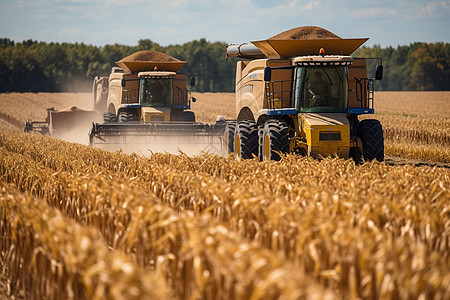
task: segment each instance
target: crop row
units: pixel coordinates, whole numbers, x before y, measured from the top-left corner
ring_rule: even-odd
[[[170,291],[164,280],[135,266],[129,258],[120,252],[109,250],[96,230],[82,226],[73,220],[62,215],[58,210],[50,208],[44,202],[19,192],[15,187],[0,183],[0,227],[2,260],[6,262],[11,293],[25,288],[25,298],[38,299],[138,299],[170,299]]]
[[[215,225],[218,221],[207,215],[198,218],[189,213],[177,213],[168,207],[160,204],[152,194],[127,189],[124,183],[100,176],[95,178],[79,177],[64,172],[56,173],[23,155],[2,151],[2,179],[45,198],[53,206],[57,207],[66,215],[97,229],[103,233],[103,239],[111,246],[128,254],[136,263],[161,276],[173,287],[173,293],[182,298],[188,297],[213,299],[220,295],[225,299],[233,298],[242,299],[267,297],[274,298],[282,294],[290,298],[311,294],[317,297],[328,294],[322,288],[318,288],[295,268],[284,261],[283,257],[266,249],[261,249],[258,244],[246,242],[219,223]]]
[[[148,159],[116,153],[110,153],[35,135],[6,133],[0,133],[1,168],[0,175],[1,181],[12,183],[22,191],[44,200],[67,216],[99,230],[108,245],[129,255],[137,265],[164,276],[176,297],[199,296],[212,299],[219,292],[232,298],[243,298],[260,293],[276,297],[280,295],[325,295],[331,290],[344,298],[377,298],[381,297],[414,298],[423,295],[431,297],[447,297],[450,292],[445,283],[448,279],[450,222],[448,212],[450,193],[448,188],[449,172],[438,168],[391,167],[381,163],[369,163],[359,167],[350,161],[335,159],[317,160],[288,156],[281,162],[235,161],[210,155],[192,157],[157,154]]]

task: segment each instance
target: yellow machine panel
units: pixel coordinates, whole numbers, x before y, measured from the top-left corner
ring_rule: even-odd
[[[306,134],[306,138],[308,149],[308,154],[314,157],[339,155],[339,157],[348,158],[350,143],[350,132],[348,119],[342,114],[314,114],[302,114],[300,126],[302,131]]]
[[[144,122],[157,121],[170,121],[170,108],[168,107],[160,107],[156,108],[152,107],[141,107],[141,111],[142,119]]]

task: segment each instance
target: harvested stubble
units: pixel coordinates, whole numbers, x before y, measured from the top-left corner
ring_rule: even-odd
[[[399,124],[397,118],[388,118],[384,117],[379,119],[384,123],[383,127],[385,142],[385,152],[387,155],[417,160],[438,162],[445,163],[450,163],[450,127],[444,123],[440,123],[435,120],[430,121],[422,120],[417,120],[414,122],[403,120],[403,123]]]
[[[442,147],[431,144],[431,145],[420,144],[412,146],[410,143],[394,141],[386,144],[385,147],[385,151],[390,155],[403,158],[420,161],[421,163],[429,161],[433,162],[439,162],[449,164],[450,162],[450,149],[448,146]]]
[[[449,116],[450,110],[450,92],[376,92],[375,97],[375,116],[366,116],[365,118],[376,118],[382,123],[385,137],[386,155],[395,156],[411,159],[446,163],[450,163],[450,120]]]
[[[443,146],[450,147],[450,133],[445,130],[441,130],[433,128],[426,128],[410,127],[402,126],[404,127],[388,125],[383,127],[384,135],[385,139],[386,139],[398,142],[406,142],[413,146],[423,144],[434,144],[438,146]]]
[[[3,161],[2,178],[18,185],[25,183],[25,191],[43,185],[41,195],[54,206],[76,219],[99,228],[108,244],[129,254],[136,262],[165,276],[179,298],[200,295],[208,299],[220,292],[246,297],[239,288],[239,273],[254,279],[249,285],[253,287],[268,283],[240,259],[254,262],[271,260],[270,268],[280,265],[284,274],[291,274],[292,269],[302,276],[319,284],[318,292],[330,288],[343,298],[417,298],[423,296],[431,298],[448,298],[450,289],[445,283],[449,278],[449,171],[436,168],[392,167],[376,162],[357,167],[350,161],[327,159],[321,162],[291,156],[281,162],[233,161],[213,156],[190,157],[159,154],[147,159],[115,153],[109,153],[38,136],[4,133],[0,137]],[[306,293],[302,285],[292,293],[281,281],[275,285],[269,285],[266,290],[254,288],[252,292],[283,293],[287,297]],[[32,172],[20,175],[22,166],[45,169],[52,181],[36,179]],[[235,250],[250,249],[247,256],[236,256]],[[16,165],[17,172],[11,172],[15,165],[11,160],[19,161],[19,156],[25,159]],[[277,267],[262,274],[276,274]],[[209,240],[215,247],[200,242]],[[224,236],[231,242],[221,243]]]

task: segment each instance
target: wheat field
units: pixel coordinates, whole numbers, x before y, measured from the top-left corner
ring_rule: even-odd
[[[398,157],[404,159],[415,160],[426,163],[433,162],[450,164],[450,92],[375,92],[375,115],[366,115],[361,118],[376,118],[382,123],[385,137],[385,151],[387,156]],[[14,130],[22,130],[26,120],[44,120],[47,114],[46,108],[65,109],[75,106],[88,110],[93,108],[92,94],[87,93],[12,93],[8,94],[0,94],[0,128],[8,128]],[[236,115],[234,93],[192,93],[197,101],[191,105],[199,122],[214,123],[218,115],[222,115],[227,119],[234,119]]]
[[[19,132],[30,108],[38,119],[46,116],[45,107],[65,108],[75,104],[89,109],[89,94],[0,94],[3,112],[0,133],[0,246],[3,274],[2,299],[221,299],[450,299],[450,170],[445,167],[400,165],[372,162],[357,166],[350,160],[327,158],[320,161],[293,155],[284,157],[281,162],[238,161],[213,155],[189,156],[156,153],[147,158],[116,152],[107,152],[45,136]],[[449,93],[376,93],[377,116],[385,128],[386,152],[408,158],[447,162],[449,125],[448,113]],[[192,105],[200,121],[213,122],[217,114],[234,118],[234,94],[194,94],[198,101]],[[420,147],[437,149],[437,153],[420,158],[416,153]],[[14,112],[5,110],[5,103],[16,106]],[[415,102],[427,99],[428,106]],[[405,153],[400,151],[402,143],[406,145]]]

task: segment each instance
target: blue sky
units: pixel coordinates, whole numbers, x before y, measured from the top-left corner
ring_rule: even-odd
[[[149,39],[164,46],[184,43],[196,39],[205,38],[209,41],[221,41],[229,43],[238,43],[265,39],[281,32],[298,26],[311,25],[323,27],[344,38],[369,37],[368,47],[379,43],[382,47],[404,45],[414,42],[450,42],[450,0],[438,1],[410,0],[361,0],[357,1],[343,0],[281,0],[277,1],[237,0],[103,0],[0,0],[0,37],[20,41],[28,39],[50,42],[82,42],[99,46],[116,43],[128,45],[136,45],[139,39]]]

